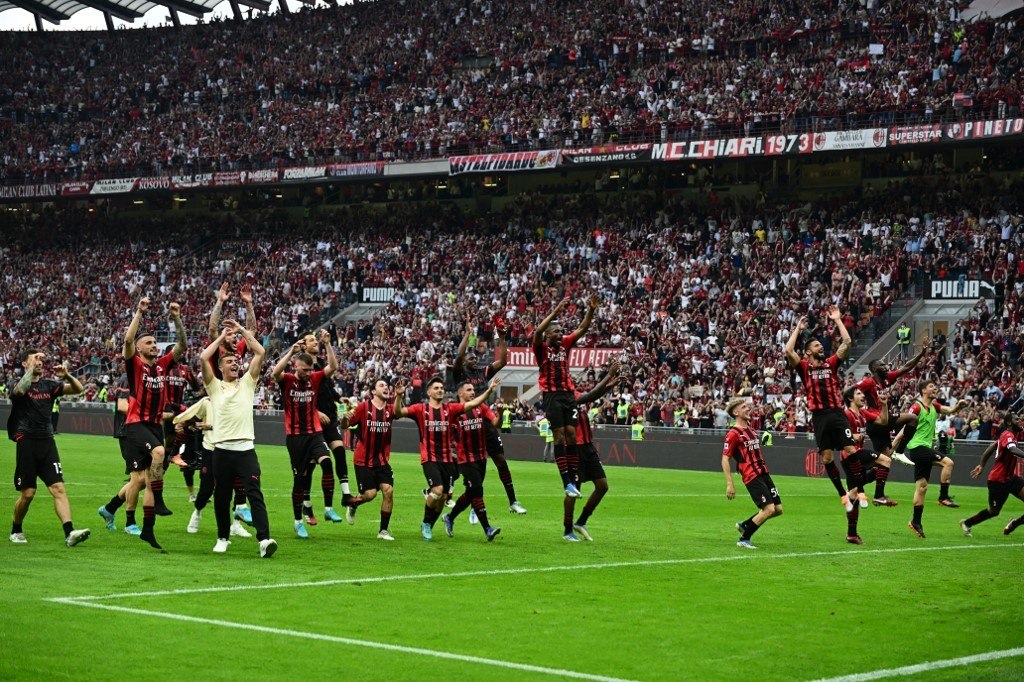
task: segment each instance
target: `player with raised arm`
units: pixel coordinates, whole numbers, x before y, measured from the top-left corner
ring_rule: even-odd
[[[428,541],[432,539],[432,529],[443,510],[447,495],[451,495],[458,472],[452,455],[450,425],[452,418],[466,410],[472,410],[483,403],[499,382],[495,377],[484,393],[467,403],[445,402],[444,380],[437,375],[427,382],[427,403],[420,403],[407,408],[403,406],[404,392],[396,390],[394,405],[395,418],[409,418],[416,422],[419,432],[421,463],[427,484],[426,500],[421,528],[422,537]]]
[[[881,359],[873,359],[868,365],[871,376],[865,378],[854,385],[864,392],[866,407],[875,411],[880,410],[879,391],[889,388],[896,380],[914,370],[927,355],[941,353],[944,347],[937,349],[926,345],[908,362],[895,370],[889,370],[887,364]],[[909,415],[904,415],[890,423],[881,424],[870,421],[867,426],[867,434],[871,440],[874,451],[892,457],[894,453],[892,433],[901,429],[909,420],[913,421]],[[876,480],[875,506],[893,506],[886,504],[887,499],[884,495],[884,487],[889,471],[879,466],[878,471],[879,476]],[[900,452],[895,458],[905,464],[913,464]]]
[[[213,466],[215,481],[232,481],[237,477],[243,481],[251,509],[253,524],[256,528],[260,557],[271,557],[277,549],[277,543],[270,536],[268,517],[260,482],[261,470],[254,444],[254,431],[253,410],[255,393],[266,352],[252,332],[233,321],[227,321],[222,332],[201,354],[204,385],[210,400],[208,408],[214,416],[210,439],[214,447]],[[230,544],[232,486],[215,484],[214,507],[218,530],[218,538],[213,551],[224,554]],[[222,346],[229,334],[241,334],[254,356],[247,371],[242,375],[238,356],[231,353],[220,353],[218,364],[221,378],[216,377],[209,362]]]
[[[163,481],[165,452],[162,426],[166,397],[166,385],[167,373],[186,351],[186,334],[180,315],[180,306],[176,303],[169,304],[169,314],[176,331],[176,342],[171,353],[161,356],[155,337],[150,332],[139,333],[142,319],[150,306],[150,299],[145,297],[140,300],[125,335],[122,354],[125,360],[129,392],[129,411],[126,418],[125,435],[131,449],[133,468],[145,472],[146,484],[143,500],[144,517],[142,531],[138,537],[157,549],[161,549],[154,532],[156,515],[171,515],[163,500]]]
[[[508,353],[502,327],[496,324],[494,336],[495,346],[495,361],[483,368],[479,368],[477,353],[468,351],[469,340],[472,334],[472,322],[467,318],[465,334],[458,348],[452,371],[456,387],[467,381],[472,382],[475,393],[485,390],[487,383],[507,365]],[[509,511],[518,514],[524,514],[528,511],[518,502],[512,477],[504,452],[503,444],[497,426],[485,420],[484,427],[486,438],[487,454],[496,467],[509,502]]]
[[[488,541],[493,541],[502,530],[498,527],[492,527],[489,523],[485,505],[483,484],[486,474],[486,463],[488,452],[486,425],[498,426],[501,416],[482,403],[450,417],[450,427],[454,432],[459,468],[466,491],[459,497],[451,511],[442,518],[448,537],[454,537],[454,521],[463,510],[472,507]],[[476,397],[473,382],[465,380],[458,386],[457,393],[460,403],[464,406],[472,404]],[[499,380],[494,376],[485,394],[491,392]]]
[[[749,398],[733,398],[726,406],[726,413],[736,421],[726,435],[721,465],[726,481],[726,496],[729,501],[735,498],[735,490],[730,463],[731,458],[737,462],[737,468],[747,489],[760,512],[735,525],[740,534],[736,545],[747,549],[757,549],[750,539],[768,519],[779,516],[783,513],[780,497],[763,458],[760,438],[750,425],[751,402]]]
[[[852,342],[849,332],[842,323],[842,314],[837,307],[833,306],[828,309],[828,316],[834,323],[841,337],[841,343],[833,355],[826,357],[823,343],[818,339],[810,336],[803,341],[803,357],[797,354],[796,348],[799,337],[807,328],[807,319],[801,316],[786,345],[785,352],[788,363],[797,373],[803,384],[812,418],[816,446],[827,474],[836,489],[847,512],[851,512],[857,501],[843,487],[839,470],[834,460],[834,449],[852,454],[855,450],[851,427],[845,414],[841,394],[842,378],[837,368],[847,359]]]
[[[913,435],[906,446],[906,455],[914,464],[915,489],[913,518],[908,524],[912,531],[921,538],[925,538],[922,522],[923,507],[932,465],[942,466],[940,504],[955,507],[959,506],[949,498],[948,493],[953,467],[953,460],[936,452],[931,448],[935,437],[935,425],[938,414],[952,414],[966,406],[969,401],[961,400],[952,407],[944,406],[937,401],[938,387],[933,380],[924,380],[919,383],[920,395],[909,412],[917,417],[917,424]]]
[[[302,517],[305,491],[309,490],[313,467],[324,461],[330,466],[330,453],[324,440],[317,404],[320,391],[337,369],[337,361],[326,330],[322,330],[320,340],[327,345],[328,365],[322,370],[313,370],[313,356],[302,351],[306,344],[302,341],[296,342],[281,358],[273,369],[273,376],[279,387],[282,398],[287,448],[290,456],[293,479],[292,499],[295,531],[299,538],[309,538]],[[285,371],[289,364],[293,363],[294,373]],[[332,500],[327,499],[327,508],[330,512]]]
[[[341,430],[355,427],[357,441],[355,445],[353,462],[358,486],[358,495],[353,497],[346,503],[347,509],[346,520],[351,525],[355,524],[356,509],[376,498],[379,489],[382,499],[378,539],[389,541],[395,540],[388,529],[393,509],[393,497],[394,477],[390,462],[392,427],[395,416],[390,388],[385,380],[379,378],[375,383],[369,399],[360,403],[339,421]],[[399,384],[398,389],[404,393],[405,387]]]
[[[61,396],[81,394],[84,390],[80,381],[68,372],[66,365],[59,364],[54,367],[55,379],[43,378],[44,353],[36,349],[28,349],[20,355],[24,373],[12,390],[12,405],[7,427],[8,437],[16,443],[15,488],[18,494],[14,507],[10,541],[19,545],[27,542],[23,529],[23,522],[37,489],[37,480],[41,479],[48,489],[53,499],[55,512],[63,526],[66,547],[72,547],[89,538],[90,529],[75,529],[72,522],[70,505],[64,483],[61,463],[55,440],[51,416],[55,400]]]
[[[989,494],[987,507],[968,519],[960,520],[960,526],[965,536],[971,537],[973,527],[984,521],[998,516],[1008,497],[1012,495],[1024,501],[1024,480],[1016,474],[1018,462],[1024,459],[1024,453],[1017,441],[1021,434],[1020,417],[1011,411],[1006,411],[1003,417],[1004,430],[996,441],[990,444],[983,453],[980,462],[971,472],[972,478],[978,478],[983,471],[988,460],[995,454],[995,462],[987,480]],[[1024,515],[1009,521],[1002,531],[1007,536],[1024,523]]]
[[[574,383],[570,373],[569,352],[590,327],[600,299],[595,295],[589,299],[585,315],[579,327],[569,335],[562,335],[562,330],[556,319],[568,303],[568,299],[562,299],[538,325],[532,338],[532,347],[539,370],[539,387],[542,392],[543,410],[550,424],[554,440],[555,459],[566,495],[575,498],[583,497],[579,490],[579,460],[577,451],[575,431],[578,414]]]
[[[335,492],[335,472],[342,489],[342,506],[346,506],[351,498],[345,447],[338,419],[338,403],[341,399],[332,381],[328,380],[321,383],[317,396],[316,406],[324,440],[334,457],[334,464],[330,457],[322,458],[317,462],[321,471],[321,486],[325,503],[325,520],[336,523],[343,520],[333,508],[333,500]],[[319,357],[322,345],[330,347],[329,334],[321,345],[325,332],[321,331],[319,340],[315,334],[306,334],[301,341],[303,345],[302,350],[314,359],[313,369],[322,370],[327,366]],[[316,519],[312,507],[309,486],[303,492],[303,517],[309,525],[316,525]],[[308,481],[312,485],[312,471]]]
[[[577,426],[575,430],[577,447],[580,459],[580,473],[581,483],[591,481],[594,485],[594,489],[587,501],[578,519],[573,523],[573,518],[576,499],[567,495],[564,499],[563,539],[570,542],[577,542],[581,539],[588,541],[593,541],[586,524],[609,489],[604,468],[594,445],[592,427],[588,410],[589,405],[603,397],[616,382],[619,376],[620,366],[619,361],[613,361],[604,377],[590,390],[576,396],[579,409]]]
[[[222,345],[208,362],[215,376],[220,379],[219,358],[221,353],[232,353],[238,356],[240,362],[245,356],[248,349],[244,339],[241,335],[228,332]],[[217,337],[222,331],[220,321],[223,306],[232,298],[227,281],[221,284],[216,294],[215,304],[210,316],[207,336],[211,340]],[[245,524],[252,525],[252,519],[241,480],[237,479],[233,482],[234,494],[234,505],[233,516]],[[240,297],[246,307],[246,329],[255,336],[257,330],[256,320],[251,287],[244,285],[240,292]]]
[[[842,464],[847,476],[847,482],[852,500],[855,493],[861,503],[847,512],[848,526],[846,541],[852,544],[863,544],[857,531],[857,527],[860,508],[866,508],[868,504],[863,492],[866,484],[873,480],[878,481],[879,472],[884,471],[886,478],[891,465],[891,459],[883,454],[871,451],[865,448],[869,424],[883,425],[889,423],[888,396],[884,395],[878,396],[880,411],[865,407],[865,393],[855,385],[844,391],[844,401],[847,406],[845,413],[852,428],[854,440],[858,448],[851,454],[844,450],[842,457]],[[886,506],[897,506],[896,502],[885,499]]]

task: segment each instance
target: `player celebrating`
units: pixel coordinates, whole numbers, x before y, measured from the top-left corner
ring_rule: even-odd
[[[939,504],[944,506],[959,507],[948,495],[949,485],[953,468],[953,462],[950,458],[937,453],[931,448],[935,435],[935,425],[938,414],[952,414],[966,406],[969,402],[962,400],[952,407],[944,406],[935,400],[938,393],[938,386],[932,380],[924,380],[919,383],[920,396],[909,412],[917,417],[917,425],[913,436],[906,446],[906,455],[914,464],[915,489],[913,519],[907,524],[921,539],[925,538],[921,520],[927,486],[933,464],[942,466],[940,495]]]
[[[179,454],[177,444],[177,435],[174,424],[173,417],[185,410],[185,388],[189,388],[194,392],[199,390],[201,384],[186,364],[178,361],[168,371],[166,375],[166,404],[164,414],[164,444],[169,456],[165,458],[165,471],[168,463],[172,463],[182,468],[184,478],[191,502],[195,501],[194,484],[194,469],[189,468],[186,461]]]
[[[347,509],[346,520],[352,526],[355,522],[356,508],[376,498],[379,489],[382,496],[380,525],[377,539],[389,541],[395,540],[388,529],[393,509],[393,495],[394,477],[390,462],[391,437],[394,418],[394,408],[391,400],[390,389],[386,381],[379,379],[375,383],[369,399],[360,403],[340,420],[339,427],[344,430],[354,426],[358,437],[354,450],[354,466],[359,494],[353,497],[346,503]],[[403,393],[405,386],[398,386]]]
[[[588,408],[589,404],[603,397],[618,378],[620,367],[618,361],[613,361],[604,377],[589,391],[583,394],[577,394],[577,403],[579,407],[578,422],[575,432],[580,461],[581,482],[592,481],[595,487],[575,524],[572,520],[576,499],[569,496],[564,497],[564,528],[563,539],[570,542],[577,542],[581,540],[593,541],[586,525],[589,519],[609,489],[604,469],[594,445],[592,428]]]
[[[317,408],[318,397],[324,383],[328,381],[337,369],[337,361],[326,330],[321,330],[320,340],[327,345],[328,364],[324,370],[313,370],[313,357],[301,350],[306,346],[304,341],[296,342],[273,368],[273,376],[280,389],[284,411],[287,448],[290,456],[293,475],[293,485],[292,496],[295,532],[299,538],[309,538],[303,522],[302,515],[305,491],[309,490],[313,467],[324,462],[333,480],[333,472],[330,468],[330,453],[324,441],[321,422]],[[331,506],[333,501],[329,496],[325,501],[329,517],[333,512]],[[284,372],[290,362],[294,364],[295,373]]]
[[[122,377],[113,392],[115,408],[113,415],[113,437],[118,440],[120,452],[125,462],[125,473],[130,477],[119,492],[109,502],[98,509],[98,513],[104,520],[107,530],[116,532],[115,513],[121,506],[125,507],[126,518],[125,533],[134,536],[139,536],[141,532],[135,517],[139,493],[145,488],[145,473],[135,461],[134,450],[124,433],[126,419],[128,411],[130,394],[128,390],[126,378]]]
[[[270,536],[267,512],[260,484],[261,471],[254,445],[253,407],[256,388],[266,351],[249,330],[243,328],[236,322],[228,321],[224,330],[201,354],[201,364],[206,392],[210,399],[209,409],[214,417],[210,440],[215,447],[213,456],[214,476],[217,481],[233,481],[236,476],[242,479],[251,508],[253,523],[257,531],[260,556],[269,558],[276,552],[277,544]],[[231,508],[231,486],[215,484],[214,508],[218,529],[218,538],[213,551],[224,554],[230,544]],[[241,375],[238,355],[221,353],[217,364],[223,379],[215,377],[209,361],[218,351],[229,334],[241,333],[253,356],[248,371]]]
[[[505,367],[508,357],[505,339],[500,326],[496,324],[494,337],[495,345],[495,361],[482,369],[477,366],[478,360],[476,353],[467,352],[472,330],[471,322],[467,319],[465,334],[458,348],[457,355],[453,365],[453,375],[456,387],[467,381],[473,384],[474,392],[484,390],[489,380]],[[524,515],[527,511],[517,500],[511,473],[504,455],[504,450],[498,428],[485,419],[483,423],[488,455],[497,469],[508,499],[510,512]],[[495,319],[500,323],[500,317]]]
[[[907,363],[895,370],[890,371],[886,363],[881,359],[876,358],[868,363],[870,375],[855,383],[855,387],[863,391],[867,408],[874,411],[880,411],[879,391],[886,389],[901,377],[914,370],[923,358],[930,353],[931,349],[927,344]],[[899,430],[901,424],[876,423],[872,421],[867,424],[867,434],[871,441],[873,449],[879,453],[890,455],[892,448],[892,431]]]
[[[500,415],[494,413],[485,403],[454,415],[450,420],[450,428],[454,430],[459,468],[466,490],[457,500],[451,512],[442,517],[448,537],[454,537],[454,521],[462,511],[471,506],[484,531],[488,541],[493,541],[502,530],[498,527],[491,527],[488,520],[484,499],[483,483],[486,475],[486,461],[488,453],[486,424],[496,427],[500,421]],[[476,396],[472,381],[463,381],[459,386],[457,392],[460,402],[464,406],[472,402]]]
[[[316,407],[325,442],[334,456],[335,462],[333,466],[330,458],[322,458],[318,463],[321,470],[321,485],[325,503],[325,520],[337,523],[343,520],[333,509],[333,499],[335,491],[335,467],[342,490],[342,506],[347,506],[351,496],[344,442],[338,423],[338,404],[340,398],[332,381],[323,381],[318,392]],[[321,347],[320,342],[314,334],[307,334],[302,339],[303,351],[314,359],[314,369],[324,369],[325,365],[319,358]],[[312,509],[309,486],[304,490],[303,501],[304,516],[309,525],[316,525],[316,519]],[[329,336],[324,345],[330,346]],[[308,480],[312,484],[312,472]]]
[[[764,460],[759,436],[750,426],[751,402],[743,397],[731,400],[726,406],[726,413],[736,422],[726,435],[721,466],[727,482],[726,496],[729,501],[735,498],[735,491],[729,459],[735,459],[744,484],[760,512],[735,525],[740,534],[737,546],[756,550],[750,539],[768,519],[782,515],[781,500]]]
[[[180,306],[176,302],[169,305],[170,318],[176,330],[176,343],[171,353],[161,356],[155,337],[149,333],[139,333],[140,323],[150,304],[150,298],[144,297],[140,301],[126,332],[122,354],[126,362],[129,393],[129,411],[126,419],[125,436],[129,443],[134,468],[146,472],[146,486],[143,499],[143,527],[139,538],[157,549],[162,549],[154,537],[155,515],[170,515],[171,511],[165,505],[163,499],[164,450],[162,424],[166,398],[166,374],[186,351],[186,338],[184,326],[180,317]]]
[[[804,358],[800,357],[795,351],[798,338],[807,327],[807,319],[801,316],[786,345],[785,352],[789,364],[801,378],[811,412],[816,446],[826,471],[848,512],[852,511],[857,499],[848,495],[842,484],[839,470],[834,461],[833,451],[837,449],[852,454],[855,450],[851,427],[844,412],[841,391],[842,380],[837,370],[839,366],[848,356],[852,340],[842,321],[842,313],[833,305],[828,311],[828,316],[834,323],[841,337],[841,343],[834,354],[826,358],[822,341],[810,336],[803,342]]]
[[[1020,417],[1008,410],[1003,417],[1004,430],[997,441],[989,445],[983,453],[980,462],[971,472],[972,478],[978,478],[988,461],[995,452],[995,462],[988,478],[989,501],[987,507],[968,519],[960,521],[960,526],[965,536],[971,537],[973,526],[999,515],[1003,506],[1011,494],[1024,502],[1024,479],[1016,475],[1017,460],[1024,459],[1024,451],[1018,446],[1017,441],[1021,433]],[[1011,520],[1004,528],[1003,534],[1008,535],[1024,523],[1024,515]]]
[[[54,370],[57,380],[42,378],[44,354],[36,349],[27,349],[21,357],[24,374],[12,390],[12,409],[7,426],[8,435],[16,444],[15,488],[19,495],[15,502],[10,541],[19,544],[27,542],[22,525],[37,489],[37,479],[41,479],[53,498],[55,511],[63,527],[66,547],[72,547],[89,538],[90,529],[74,529],[59,456],[55,441],[51,416],[55,400],[62,395],[74,395],[82,393],[84,389],[80,381],[69,373],[65,365],[57,365]]]
[[[878,411],[865,407],[865,393],[854,385],[844,393],[844,401],[847,406],[845,413],[852,428],[853,437],[858,449],[851,454],[844,450],[842,457],[842,464],[847,476],[847,484],[850,489],[851,500],[855,495],[861,502],[847,513],[848,527],[846,541],[852,544],[863,544],[857,530],[859,509],[868,507],[863,491],[866,484],[872,480],[876,480],[876,505],[880,504],[878,486],[879,472],[884,471],[886,479],[892,461],[886,455],[872,452],[864,448],[868,424],[885,425],[889,422],[888,397],[884,395],[877,397],[882,408]],[[886,506],[897,506],[896,502],[884,498]],[[881,491],[884,496],[884,481]]]
[[[219,358],[222,353],[236,354],[240,362],[247,352],[246,342],[241,335],[229,332],[225,337],[225,341],[208,363],[216,378],[220,379]],[[208,329],[209,339],[215,339],[221,332],[220,319],[223,306],[232,298],[226,280],[217,291],[215,305],[211,312]],[[241,479],[236,479],[233,483],[235,494],[233,516],[244,523],[252,525],[252,516],[248,507]],[[246,321],[245,328],[255,336],[257,329],[251,286],[246,285],[241,288],[240,296],[246,308]]]
[[[550,313],[538,325],[532,338],[532,347],[539,370],[539,386],[543,396],[543,411],[551,426],[554,440],[555,459],[566,495],[575,498],[583,497],[579,490],[579,464],[575,432],[578,410],[573,381],[569,369],[569,352],[589,328],[599,304],[596,294],[589,299],[586,313],[579,327],[572,333],[564,336],[556,319],[568,303],[568,299],[561,300]]]
[[[432,540],[432,529],[443,510],[447,495],[451,495],[458,473],[451,452],[449,424],[456,415],[472,410],[482,404],[499,383],[497,378],[492,379],[486,391],[467,403],[444,402],[444,383],[442,377],[436,376],[427,381],[428,402],[414,405],[407,408],[403,406],[404,394],[404,385],[400,385],[396,391],[394,406],[395,419],[407,417],[415,421],[419,429],[421,463],[428,487],[421,531],[426,541]]]

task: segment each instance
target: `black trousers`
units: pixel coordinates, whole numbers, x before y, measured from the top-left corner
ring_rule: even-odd
[[[218,538],[228,539],[231,525],[231,504],[233,496],[233,481],[236,476],[240,478],[247,496],[252,517],[258,540],[270,539],[269,524],[267,510],[260,484],[261,470],[255,449],[236,451],[215,448],[213,460],[213,470],[215,482],[214,497],[214,506],[218,529]]]
[[[195,508],[200,511],[204,509],[213,495],[215,478],[214,467],[214,453],[203,448],[202,453],[203,460],[201,469],[199,470],[200,480],[200,485],[196,497]]]

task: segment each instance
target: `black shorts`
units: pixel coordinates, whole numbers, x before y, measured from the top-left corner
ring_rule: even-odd
[[[866,425],[866,432],[871,441],[872,449],[879,453],[884,453],[892,448],[892,432],[889,425],[880,425],[876,424],[872,421]]]
[[[326,444],[330,445],[330,443],[337,441],[343,441],[343,437],[339,428],[339,424],[337,420],[333,420],[323,427],[323,438]]]
[[[943,455],[926,446],[922,446],[909,449],[905,453],[908,458],[914,462],[914,481],[924,479],[925,481],[929,480],[933,465],[939,462],[943,459]]]
[[[760,509],[769,504],[781,505],[781,500],[774,482],[769,474],[763,474],[758,476],[745,485],[750,495],[756,506]]]
[[[486,474],[486,459],[465,463],[460,463],[458,467],[461,474],[466,491],[470,498],[483,496],[483,484]]]
[[[1010,495],[1014,495],[1019,497],[1021,492],[1024,487],[1024,478],[1016,476],[1005,482],[988,481],[989,499],[989,508],[999,512]]]
[[[320,458],[329,457],[330,453],[321,433],[317,433],[310,434],[290,435],[286,436],[286,445],[290,458],[293,475],[299,476],[308,473]]]
[[[485,425],[486,450],[489,457],[504,457],[504,446],[499,432],[495,427]]]
[[[428,488],[441,486],[444,492],[451,492],[454,488],[454,482],[460,477],[456,463],[442,462],[427,462],[422,464],[423,471],[425,476]]]
[[[34,438],[27,436],[23,436],[16,442],[16,465],[14,475],[14,484],[17,491],[37,488],[37,478],[42,480],[46,487],[59,483],[63,483],[62,469],[58,452],[53,438]]]
[[[133,459],[141,461],[151,457],[152,450],[164,446],[162,425],[142,422],[125,425],[123,440],[127,442]]]
[[[843,410],[837,409],[819,410],[812,412],[812,422],[814,430],[816,447],[819,451],[830,450],[841,450],[845,447],[855,445],[850,424]]]
[[[578,446],[579,458],[579,469],[581,477],[581,481],[590,481],[591,482],[607,478],[599,456],[593,444],[589,443],[582,446]]]
[[[393,470],[389,464],[380,467],[354,466],[358,490],[360,494],[370,490],[376,490],[385,484],[393,487],[394,481]]]
[[[576,427],[578,414],[578,405],[574,393],[569,391],[543,392],[543,405],[544,415],[548,420],[552,429],[568,426]]]

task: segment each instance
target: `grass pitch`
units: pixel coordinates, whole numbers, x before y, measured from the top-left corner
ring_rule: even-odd
[[[931,497],[923,518],[928,540],[919,540],[905,527],[911,511],[908,469],[895,469],[888,491],[901,506],[861,512],[862,548],[845,544],[846,518],[827,480],[776,477],[786,513],[756,534],[757,552],[736,548],[733,524],[755,511],[739,482],[737,500],[726,501],[721,474],[608,467],[610,492],[588,525],[596,541],[574,545],[561,541],[561,491],[552,464],[511,462],[519,499],[530,511],[525,517],[511,516],[495,470],[489,469],[486,485],[489,514],[504,531],[493,544],[463,515],[451,540],[438,524],[431,544],[419,537],[422,477],[416,456],[395,455],[396,505],[391,527],[396,543],[377,541],[378,501],[360,508],[356,525],[319,523],[309,540],[296,539],[291,526],[289,465],[284,447],[259,447],[272,531],[281,546],[272,560],[259,560],[255,540],[235,540],[226,555],[212,555],[216,527],[210,506],[198,536],[184,532],[191,511],[179,472],[168,472],[165,496],[175,516],[158,519],[157,536],[169,552],[161,555],[133,537],[106,531],[95,511],[121,486],[122,461],[112,438],[59,435],[59,446],[76,526],[92,528],[92,538],[75,549],[65,549],[49,495],[41,489],[25,522],[28,545],[0,542],[1,679],[109,679],[143,675],[148,679],[334,679],[354,675],[393,680],[466,679],[812,680],[925,664],[910,680],[1024,680],[1024,651],[1005,653],[1021,645],[1019,593],[1024,531],[1004,538],[1001,527],[1024,507],[1012,497],[999,518],[976,527],[974,539],[963,537],[956,522],[985,506],[984,488],[954,489],[962,510],[940,508]],[[9,444],[0,460],[4,524],[10,521],[14,456]],[[952,666],[933,662],[1000,651],[990,660]],[[323,512],[319,489],[312,494],[318,516]]]

